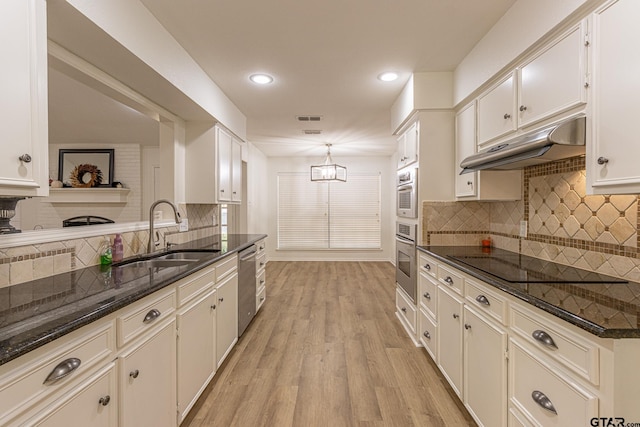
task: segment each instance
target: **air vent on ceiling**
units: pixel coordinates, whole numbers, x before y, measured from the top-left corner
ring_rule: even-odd
[[[303,130],[303,133],[306,135],[318,135],[322,133],[322,130]]]
[[[322,118],[322,116],[318,115],[298,115],[300,116],[296,116],[296,117],[298,121],[307,122],[311,121],[316,122],[321,120]]]

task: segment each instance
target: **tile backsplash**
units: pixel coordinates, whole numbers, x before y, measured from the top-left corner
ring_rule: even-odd
[[[436,245],[480,245],[480,240],[489,236],[496,247],[635,281],[640,281],[640,257],[638,251],[638,195],[586,195],[585,165],[584,157],[576,157],[556,162],[525,168],[523,174],[522,200],[509,202],[423,202],[423,244]],[[520,220],[528,220],[527,238],[519,237]]]
[[[16,284],[98,264],[101,245],[104,240],[105,236],[91,237],[7,248],[0,248],[0,287]],[[189,219],[189,231],[180,233],[177,226],[158,228],[161,239],[161,247],[168,241],[172,243],[184,243],[217,234],[219,230],[217,222],[217,205],[193,204],[179,206],[182,216]],[[146,252],[149,235],[147,229],[122,233],[125,258]],[[114,234],[110,234],[106,236],[113,242]]]

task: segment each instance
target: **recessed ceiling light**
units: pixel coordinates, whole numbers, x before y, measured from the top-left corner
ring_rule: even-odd
[[[272,76],[265,74],[254,74],[249,77],[251,81],[257,84],[261,84],[262,85],[271,83],[274,80]]]
[[[385,72],[379,75],[378,74],[378,79],[385,82],[390,82],[395,80],[398,78],[398,74],[394,72]]]

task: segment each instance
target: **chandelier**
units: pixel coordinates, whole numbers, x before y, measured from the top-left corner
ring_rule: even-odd
[[[324,163],[321,165],[315,165],[311,166],[311,181],[324,182],[338,181],[342,182],[346,182],[347,178],[347,174],[346,167],[333,163],[330,152],[331,144],[326,144],[327,150],[327,154]]]

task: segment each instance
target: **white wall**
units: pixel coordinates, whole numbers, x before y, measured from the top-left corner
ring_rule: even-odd
[[[589,0],[518,0],[507,12],[476,45],[468,55],[463,59],[454,72],[454,104],[458,104],[484,83],[515,59],[538,40]]]
[[[247,231],[250,234],[267,234],[269,230],[267,218],[267,213],[269,208],[268,187],[268,161],[265,155],[251,143],[247,143],[243,149],[243,158],[246,152],[247,170]]]
[[[381,172],[381,198],[382,250],[345,250],[293,251],[282,251],[276,250],[277,242],[277,175],[281,172],[301,172],[310,173],[310,165],[320,163],[323,159],[316,157],[268,157],[266,177],[268,190],[268,207],[265,219],[268,228],[267,249],[267,256],[270,261],[295,260],[309,260],[332,261],[352,260],[373,261],[392,261],[395,257],[394,225],[395,219],[395,184],[395,164],[390,157],[341,157],[331,156],[336,163],[346,166],[348,173],[359,172]]]

